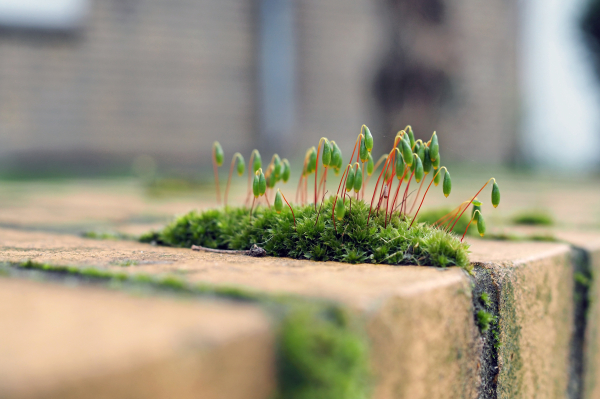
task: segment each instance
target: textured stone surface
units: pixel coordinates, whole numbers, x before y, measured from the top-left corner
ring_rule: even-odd
[[[204,302],[187,302],[156,298],[136,298],[125,294],[89,288],[71,288],[20,280],[0,278],[0,398],[172,398],[269,398],[274,389],[274,339],[268,318],[260,311],[249,306]]]
[[[94,265],[131,273],[142,272],[154,274],[179,274],[189,281],[210,283],[223,286],[236,286],[275,293],[289,293],[329,299],[346,305],[363,315],[371,342],[372,363],[376,377],[374,398],[447,398],[474,397],[477,386],[478,339],[473,320],[469,278],[459,268],[443,270],[424,267],[400,267],[344,264],[329,262],[313,262],[268,257],[259,259],[241,255],[225,255],[192,251],[188,249],[164,248],[130,242],[100,241],[75,237],[8,230],[1,230],[0,235],[2,260],[19,261],[28,259],[60,265]],[[123,260],[138,264],[126,267],[118,266]]]
[[[271,257],[258,259],[245,256],[196,252],[186,249],[157,247],[133,242],[90,240],[72,236],[10,230],[0,230],[2,260],[18,261],[31,260],[59,265],[96,266],[129,273],[174,274],[193,282],[242,287],[253,290],[325,298],[345,304],[363,314],[372,344],[372,356],[376,379],[375,398],[446,398],[475,396],[479,384],[478,364],[481,342],[474,323],[470,281],[462,269],[443,270],[424,267],[398,267],[374,265],[353,265],[328,262],[313,262]],[[498,398],[563,398],[567,390],[569,367],[569,348],[573,319],[573,274],[569,245],[554,243],[521,243],[472,240],[471,260],[478,264],[475,273],[489,273],[493,279],[499,307],[500,345],[498,349],[499,365],[497,379]]]
[[[569,245],[552,243],[530,243],[496,242],[473,240],[471,260],[479,264],[474,273],[489,273],[499,309],[499,335],[497,387],[498,398],[565,398],[569,381],[569,358],[573,321],[573,272]]]
[[[556,237],[569,243],[582,252],[579,261],[585,263],[581,266],[591,274],[590,284],[588,288],[589,301],[588,308],[585,309],[587,318],[586,329],[584,337],[584,354],[583,363],[584,367],[583,388],[583,397],[591,399],[600,397],[600,285],[600,232],[596,232],[590,231],[586,232],[558,231]]]

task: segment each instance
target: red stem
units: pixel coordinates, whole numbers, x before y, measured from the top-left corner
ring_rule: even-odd
[[[221,203],[220,196],[220,192],[218,176],[218,168],[215,157],[215,149],[213,145],[212,153],[212,157],[213,167],[215,176],[217,195],[217,201],[219,205]]]
[[[230,167],[229,175],[225,193],[224,198],[224,204],[226,208],[227,206],[227,202],[228,194],[230,186],[231,179],[232,175],[232,173],[236,158],[237,158],[237,152],[232,159],[232,161]]]
[[[255,153],[252,151],[248,166],[248,178],[247,191],[247,195],[244,203],[246,207],[248,203],[251,195],[252,194],[251,183],[252,178],[251,177],[254,172],[253,169],[253,162]]]
[[[284,200],[288,206],[292,213],[295,227],[296,229],[296,221],[294,212],[292,208],[287,200],[283,194],[282,192],[281,194]]]
[[[474,218],[475,217],[472,217],[467,226],[464,233],[463,232],[463,236],[461,237],[461,241],[462,243],[464,238],[466,234],[466,233],[468,230]]]
[[[407,196],[410,185],[413,177],[416,170],[416,167],[415,170],[413,170],[409,178],[405,192],[403,196],[403,205],[404,211],[400,213],[402,213],[406,214],[406,208]]]
[[[465,208],[454,223],[450,231],[452,231],[454,227],[460,218],[464,213],[468,207],[477,196],[487,185],[492,180],[490,179],[484,185],[473,197],[469,202]]]
[[[387,166],[389,166],[389,162],[391,153],[390,153],[387,158],[382,169],[379,176],[375,187],[370,205],[370,208],[367,222],[367,226],[369,225],[370,217],[370,216],[372,212],[372,207],[374,199],[376,195],[377,189],[379,185],[381,178],[384,174],[387,169]],[[378,208],[381,201],[381,190],[378,202]],[[383,189],[383,184],[381,189],[382,191]]]
[[[335,214],[335,208],[339,195],[340,188],[342,187],[342,182],[346,183],[344,177],[346,176],[347,179],[347,175],[349,168],[351,165],[349,164],[346,168],[343,174],[339,184],[335,199],[334,200],[332,211],[332,218],[334,226],[334,229],[336,229]]]
[[[408,229],[409,229],[413,226],[412,225],[416,219],[419,212],[426,196],[434,180],[437,175],[441,170],[441,168],[439,168],[435,175],[434,175],[425,192],[419,207]]]

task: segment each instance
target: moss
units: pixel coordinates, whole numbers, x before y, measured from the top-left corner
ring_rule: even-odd
[[[574,278],[576,283],[584,287],[590,288],[591,284],[591,276],[589,276],[580,271],[578,271],[574,273]]]
[[[352,201],[351,210],[349,200],[346,204],[346,216],[334,226],[331,216],[332,201],[331,197],[324,205],[319,216],[312,206],[294,207],[296,226],[291,212],[287,209],[279,215],[273,210],[262,207],[258,208],[251,219],[247,208],[228,208],[224,210],[209,210],[199,213],[194,211],[177,219],[160,233],[150,233],[143,236],[142,240],[182,247],[196,245],[220,249],[248,249],[254,244],[263,247],[269,255],[319,261],[330,260],[351,263],[381,263],[397,265],[459,266],[469,270],[468,245],[459,241],[458,237],[424,223],[416,223],[409,230],[410,220],[400,219],[396,213],[386,226],[383,214],[373,214],[368,225],[369,206],[361,201]]]
[[[500,300],[501,316],[502,320],[499,327],[503,345],[498,348],[498,355],[502,362],[502,366],[499,373],[498,394],[498,398],[510,398],[519,397],[524,384],[522,371],[523,365],[523,360],[521,356],[521,322],[517,314],[514,283],[511,276],[506,276],[504,283],[504,288],[501,294]]]
[[[544,210],[534,209],[532,210],[526,210],[514,215],[512,218],[512,223],[519,225],[536,225],[549,226],[554,224],[554,219],[550,213],[551,212]]]
[[[491,305],[491,301],[488,293],[487,292],[483,292],[480,296],[480,298],[482,302],[486,308],[490,306]]]
[[[82,278],[83,282],[105,283],[107,287],[123,289],[129,287],[133,289],[140,287],[184,295],[212,296],[226,299],[248,301],[260,306],[271,315],[278,326],[277,348],[278,352],[278,389],[276,399],[361,399],[369,397],[370,389],[369,353],[367,340],[362,325],[357,317],[339,305],[324,301],[313,300],[287,295],[271,295],[250,291],[235,287],[221,287],[204,284],[191,284],[175,276],[155,277],[142,274],[129,275],[101,269],[58,266],[28,262],[10,264],[15,269],[24,269],[30,273],[40,271],[60,276],[66,274]],[[10,275],[10,269],[0,267],[0,271]]]
[[[489,330],[490,326],[495,320],[495,316],[494,316],[490,313],[484,310],[479,310],[476,315],[479,328],[481,332],[486,332]]]
[[[87,231],[80,234],[82,237],[87,238],[101,240],[135,240],[136,237],[122,233],[106,232]]]
[[[288,392],[281,398],[290,399],[325,399],[336,398],[359,399],[368,398],[368,393],[364,387],[368,385],[367,376],[368,353],[365,343],[348,328],[350,322],[349,313],[338,307],[301,306],[291,308],[281,324],[281,339],[279,345],[279,357],[278,378],[282,392]]]

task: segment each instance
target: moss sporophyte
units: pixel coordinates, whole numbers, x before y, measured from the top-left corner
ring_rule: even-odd
[[[237,160],[237,172],[241,177],[245,169],[244,158],[238,152],[232,158],[226,191],[224,208],[190,213],[176,220],[161,232],[145,236],[143,240],[155,240],[163,244],[188,247],[194,245],[217,249],[247,250],[254,244],[264,248],[269,255],[303,259],[374,263],[469,267],[467,245],[452,232],[457,225],[467,230],[471,224],[475,224],[480,235],[485,235],[486,226],[478,196],[492,181],[491,203],[495,209],[500,201],[500,191],[496,179],[490,178],[477,193],[454,209],[433,222],[417,218],[432,184],[438,186],[441,181],[443,195],[448,198],[452,189],[451,175],[446,167],[441,165],[441,148],[435,131],[427,142],[416,138],[410,125],[395,135],[392,148],[375,162],[372,157],[373,137],[367,126],[363,125],[355,141],[353,151],[345,168],[341,150],[336,142],[323,137],[316,146],[306,151],[294,202],[290,204],[280,188],[275,188],[278,182],[287,182],[291,171],[289,162],[275,154],[263,173],[261,156],[256,149],[251,153],[248,171],[248,188],[245,207],[227,207],[227,196],[233,169]],[[215,171],[217,197],[220,201],[217,168],[223,163],[224,154],[219,142],[213,144],[213,163]],[[336,193],[326,198],[326,183],[330,168],[340,179]],[[370,200],[365,200],[366,187],[372,175],[380,170]],[[458,222],[470,206],[472,210],[469,223]],[[309,180],[314,172],[314,184],[312,203],[309,199]],[[423,186],[430,179],[422,196]]]

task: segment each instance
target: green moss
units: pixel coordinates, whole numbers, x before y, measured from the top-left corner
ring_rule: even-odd
[[[13,268],[69,275],[81,277],[85,281],[105,282],[107,286],[113,288],[142,287],[187,295],[208,296],[252,302],[260,306],[272,316],[278,328],[277,346],[278,350],[278,388],[277,399],[365,399],[369,397],[370,390],[369,351],[366,337],[361,324],[357,317],[339,305],[324,301],[313,300],[287,295],[271,295],[250,291],[235,287],[221,287],[204,284],[191,284],[176,276],[155,277],[142,274],[129,275],[101,269],[58,266],[28,262],[12,264]],[[0,272],[6,271],[10,276],[10,269],[0,268]]]
[[[480,298],[482,302],[485,306],[485,307],[489,307],[491,305],[491,301],[488,293],[487,292],[483,292],[480,296]]]
[[[494,316],[490,313],[484,310],[479,310],[476,315],[479,328],[481,332],[486,332],[489,330],[490,326],[495,320],[495,316]]]
[[[369,362],[367,348],[363,340],[349,329],[350,318],[348,313],[339,307],[302,306],[291,308],[282,323],[279,356],[278,378],[282,392],[288,392],[281,398],[290,399],[325,399],[336,398],[359,399],[367,398],[368,374],[367,366]]]
[[[582,272],[579,271],[574,273],[574,278],[576,283],[582,286],[586,287],[590,287],[591,285],[591,277],[588,276]]]
[[[85,238],[95,239],[102,240],[132,240],[137,239],[131,235],[123,234],[124,233],[105,232],[87,231],[82,233],[81,232],[81,236]]]
[[[199,213],[194,211],[179,218],[159,233],[149,233],[142,238],[145,242],[152,241],[174,246],[187,247],[194,245],[222,249],[248,249],[254,244],[263,247],[269,255],[319,261],[330,260],[351,263],[381,263],[397,265],[459,266],[469,270],[468,245],[459,241],[458,237],[424,223],[416,223],[409,230],[410,220],[400,219],[397,214],[386,225],[383,214],[373,214],[367,226],[369,207],[362,201],[354,201],[346,203],[346,215],[342,221],[333,222],[331,218],[332,198],[324,204],[318,219],[313,205],[294,207],[296,226],[291,212],[287,208],[280,214],[263,207],[258,208],[251,219],[247,208],[228,208],[224,210],[209,210]]]
[[[552,216],[549,212],[545,210],[534,209],[530,210],[523,211],[513,216],[512,221],[514,224],[523,225],[541,225],[548,226],[554,224],[554,220]]]

